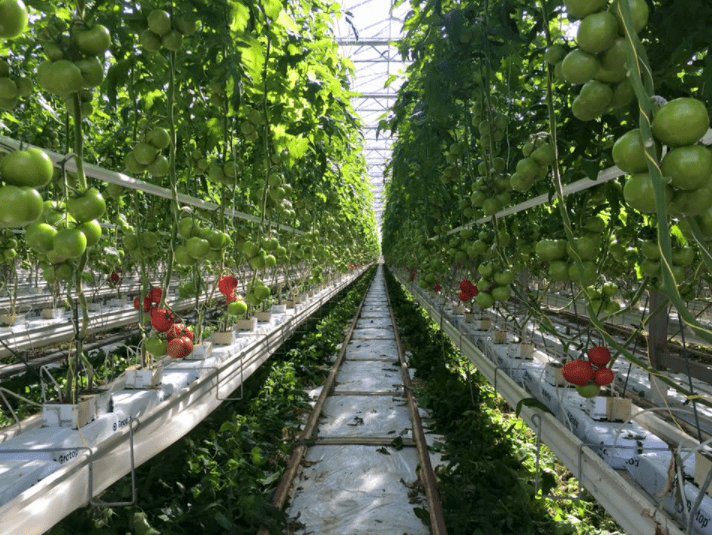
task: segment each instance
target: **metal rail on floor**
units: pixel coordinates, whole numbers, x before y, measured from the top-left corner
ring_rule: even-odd
[[[413,423],[413,435],[418,452],[421,468],[420,472],[425,490],[429,513],[432,535],[447,535],[442,508],[436,484],[436,478],[433,470],[425,437],[409,373],[404,351],[401,342],[388,291],[386,285],[386,293],[390,315],[398,349],[398,355],[405,388],[410,416]]]
[[[294,450],[288,461],[287,466],[273,497],[273,503],[280,510],[284,507],[291,488],[299,470],[302,460],[308,449],[306,443],[314,440],[314,433],[325,402],[334,387],[336,376],[344,358],[347,347],[357,323],[364,302],[368,293],[368,289],[362,298],[334,363],[323,385],[322,389],[314,407],[308,418],[304,428],[298,440],[299,444]],[[257,535],[269,535],[269,531],[265,527],[261,527]]]

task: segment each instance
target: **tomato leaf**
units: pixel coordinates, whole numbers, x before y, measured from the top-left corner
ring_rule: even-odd
[[[417,507],[416,506],[413,510],[416,516],[423,522],[427,525],[430,525],[430,516],[428,511],[423,508]]]
[[[223,513],[219,512],[215,514],[215,521],[224,529],[229,530],[233,528],[233,524]]]
[[[600,169],[600,160],[593,160],[584,158],[581,162],[581,168],[589,179],[593,180],[597,180]]]
[[[545,412],[551,413],[551,411],[548,406],[547,406],[536,398],[531,397],[521,399],[517,404],[515,410],[515,414],[518,418],[523,407],[538,408]]]

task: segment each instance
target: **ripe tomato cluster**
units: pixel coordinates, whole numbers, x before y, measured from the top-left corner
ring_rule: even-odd
[[[194,333],[183,324],[175,322],[175,316],[172,311],[157,307],[163,295],[163,289],[154,286],[143,299],[143,311],[150,313],[150,319],[154,332],[145,341],[145,349],[154,356],[162,356],[167,354],[173,358],[183,358],[189,355],[193,350]],[[138,310],[140,301],[139,296],[134,298],[134,308]],[[166,333],[164,339],[159,333]]]
[[[583,397],[594,397],[599,393],[601,387],[612,383],[614,379],[614,374],[612,370],[605,366],[611,361],[611,353],[605,346],[594,346],[588,352],[588,360],[581,359],[569,362],[565,364],[562,371],[564,378],[570,383],[576,386],[578,393]]]
[[[459,295],[460,300],[465,303],[477,296],[478,292],[478,288],[471,281],[467,280],[462,280],[459,285],[461,291]]]

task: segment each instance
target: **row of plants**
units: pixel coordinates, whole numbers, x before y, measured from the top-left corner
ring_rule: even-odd
[[[245,280],[248,269],[250,290],[245,297],[250,311],[262,309],[269,294],[258,290],[273,272],[309,273],[300,283],[318,284],[330,272],[372,260],[379,249],[355,115],[349,104],[348,77],[353,67],[339,57],[330,26],[340,9],[328,0],[293,2],[285,0],[213,1],[164,0],[159,2],[2,0],[0,34],[0,133],[11,139],[0,143],[0,204],[4,205],[0,226],[9,230],[2,245],[6,288],[12,287],[20,267],[38,272],[50,286],[64,281],[68,301],[79,304],[81,322],[70,367],[80,370],[89,319],[85,274],[89,272],[139,276],[142,298],[152,290],[151,279],[160,274],[163,290],[176,275],[184,281],[181,295],[199,298],[217,294],[207,282],[229,274]],[[93,163],[110,172],[123,172],[138,180],[139,191],[103,181],[103,172],[86,173],[85,163]],[[156,186],[164,187],[168,198],[142,193]],[[168,292],[163,291],[156,308],[169,311]],[[44,149],[63,154],[55,164]],[[203,320],[199,314],[195,327],[199,342]],[[190,195],[192,207],[181,200]]]
[[[712,6],[683,0],[540,0],[482,0],[463,2],[447,1],[413,2],[399,51],[411,62],[393,110],[379,127],[398,135],[390,165],[383,228],[383,250],[388,263],[408,269],[421,287],[481,308],[494,308],[513,321],[530,321],[570,345],[593,334],[618,357],[656,373],[633,353],[633,337],[623,344],[608,335],[603,321],[644,308],[640,329],[645,329],[658,311],[673,307],[685,328],[712,345],[712,330],[691,313],[689,301],[709,295],[711,260],[708,243],[712,205],[712,151],[701,142],[709,127],[708,109],[712,101],[712,64],[709,53]],[[572,337],[556,331],[542,302],[555,291],[582,302],[590,324]],[[564,195],[564,187],[586,178],[593,180],[615,164],[621,176],[588,184],[579,192]],[[528,202],[541,194],[548,200],[507,216],[499,211]],[[647,302],[658,296],[664,304],[652,311]],[[695,19],[684,17],[695,5]],[[670,383],[684,394],[690,392]]]
[[[247,314],[248,306],[245,301],[250,299],[250,291],[237,294],[235,286],[231,286],[231,291],[224,303],[209,299],[181,312],[158,308],[163,293],[159,287],[153,287],[142,301],[138,296],[134,297],[134,306],[137,311],[137,319],[143,316],[144,324],[131,324],[126,328],[113,330],[110,334],[127,333],[119,348],[106,354],[102,348],[86,350],[86,358],[80,364],[80,374],[70,367],[69,356],[60,360],[59,365],[45,370],[54,378],[54,383],[23,355],[14,352],[7,362],[27,363],[27,371],[0,382],[0,386],[23,397],[8,396],[10,407],[0,406],[0,428],[15,423],[12,412],[20,419],[39,411],[39,404],[45,401],[67,402],[76,387],[85,393],[109,382],[131,365],[153,365],[155,358],[161,358],[167,354],[174,358],[183,358],[190,354],[195,346],[210,338],[211,334],[233,330],[241,319]],[[305,296],[315,285],[301,281],[304,277],[291,281],[283,274],[274,273],[284,278],[273,280],[273,285],[260,287],[271,296],[262,300],[265,306],[283,302],[286,295]],[[238,284],[236,277],[229,276],[219,279],[217,286],[221,288],[226,281]],[[138,326],[146,337],[128,334],[126,329],[134,329]],[[71,350],[71,343],[59,344],[62,350]],[[142,347],[146,350],[147,360],[142,360]],[[290,287],[290,292],[284,293],[284,287]],[[178,287],[179,294],[184,283]]]
[[[416,368],[414,384],[420,406],[430,412],[429,431],[444,436],[444,444],[435,443],[435,449],[442,454],[442,465],[435,467],[447,530],[452,535],[495,534],[572,534],[587,535],[620,533],[614,521],[587,492],[581,501],[558,501],[546,499],[542,495],[550,494],[562,496],[576,494],[578,484],[571,472],[557,460],[546,446],[542,445],[540,460],[540,495],[534,493],[536,438],[534,434],[463,355],[455,349],[448,338],[387,269],[386,281],[400,336],[405,350],[410,352],[409,366]]]
[[[256,533],[260,526],[266,526],[273,533],[284,533],[287,527],[287,517],[272,505],[272,494],[279,482],[304,417],[310,409],[307,391],[325,380],[330,368],[330,360],[343,340],[345,331],[372,279],[375,271],[374,266],[321,309],[264,364],[232,395],[243,399],[224,403],[189,434],[137,469],[138,505],[129,507],[82,509],[73,513],[47,533],[51,535],[82,533],[89,535],[134,533],[138,535],[205,533]],[[101,497],[104,501],[122,501],[131,498],[130,479],[128,475],[108,489]]]
[[[71,394],[71,385],[72,377],[69,373],[69,366],[66,360],[56,366],[47,367],[41,375],[39,368],[29,367],[25,372],[0,381],[0,387],[20,395],[24,400],[6,394],[9,407],[4,404],[0,405],[0,429],[15,423],[14,415],[21,420],[40,411],[39,405],[46,401],[64,399],[68,399]],[[82,369],[78,379],[79,388],[88,390],[109,383],[130,365],[138,363],[132,361],[132,351],[135,359],[136,350],[140,341],[139,335],[127,335],[124,344],[116,348],[108,349],[99,348],[86,351],[88,367]],[[51,375],[53,382],[48,378],[47,374]]]

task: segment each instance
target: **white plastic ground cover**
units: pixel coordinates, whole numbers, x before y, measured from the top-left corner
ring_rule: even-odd
[[[366,317],[362,316],[357,322],[356,327],[357,330],[372,328],[389,329],[390,337],[394,338],[393,330],[391,326],[391,321],[389,315],[385,315],[381,317]]]
[[[556,456],[576,475],[581,470],[583,484],[611,514],[627,533],[644,535],[657,534],[683,535],[678,525],[668,516],[657,509],[648,495],[625,480],[602,458],[601,454],[616,465],[627,467],[632,458],[621,459],[619,447],[613,453],[606,445],[619,445],[615,437],[620,435],[617,428],[613,434],[605,432],[611,430],[592,430],[599,442],[589,439],[582,441],[554,416],[525,406],[519,415],[535,430],[540,429],[542,442],[550,447]],[[470,333],[462,334],[445,319],[443,326],[445,332],[456,345],[460,346],[473,361],[491,384],[498,380],[498,391],[512,407],[526,397],[535,396],[541,401],[540,395],[523,391],[510,376],[497,369],[495,363],[486,357],[484,352],[478,350]],[[642,451],[643,447],[660,445],[662,441],[652,433],[646,431],[642,445],[636,435],[629,436],[625,441],[636,447],[632,451]],[[424,306],[434,321],[441,323],[440,312],[441,306],[432,303],[432,299],[428,299],[417,289],[415,296]],[[543,364],[534,359],[525,373],[525,385],[529,373],[529,381],[533,384],[536,373],[543,369]],[[536,390],[541,393],[545,381],[539,381]],[[594,442],[589,448],[581,447],[582,442]],[[399,278],[405,286],[409,286],[402,273]],[[480,337],[478,346],[484,347],[484,341]],[[480,336],[487,337],[490,333],[485,332]],[[564,400],[563,407],[569,408]]]
[[[106,400],[98,405],[115,409],[80,429],[34,427],[24,432],[10,430],[0,434],[0,463],[16,458],[10,449],[33,449],[67,447],[66,453],[29,451],[19,454],[24,460],[56,460],[53,472],[28,488],[22,488],[22,466],[17,465],[3,473],[3,482],[17,483],[10,492],[4,487],[6,503],[0,506],[1,535],[30,535],[43,533],[72,511],[89,502],[89,447],[91,451],[93,490],[94,497],[130,471],[129,416],[138,412],[140,420],[133,423],[135,465],[140,465],[185,435],[209,414],[265,361],[297,327],[343,287],[363,272],[363,268],[337,284],[321,292],[307,303],[298,315],[291,312],[288,320],[268,334],[253,333],[242,350],[237,343],[234,348],[217,349],[216,365],[199,369],[195,361],[173,362],[166,371],[171,383],[150,391],[123,391],[120,387],[123,375],[113,384]],[[33,417],[33,426],[37,426],[37,418]]]
[[[394,364],[383,361],[353,360],[345,360],[342,364],[336,377],[335,391],[339,392],[360,391],[376,391],[385,392],[403,389],[403,382],[399,368],[394,365],[398,355],[394,355]]]
[[[684,484],[685,504],[680,499],[679,492],[676,485],[669,485],[668,477],[672,456],[672,452],[644,452],[637,455],[627,464],[626,468],[639,484],[644,487],[656,502],[661,502],[666,511],[686,526],[687,520],[684,509],[689,513],[698,496],[699,488],[688,481]],[[706,535],[712,535],[712,498],[705,494],[693,520],[694,533]],[[684,473],[688,476],[694,475],[694,456],[690,455],[684,463]],[[690,452],[683,452],[683,458]],[[667,489],[667,493],[661,496]]]
[[[409,496],[418,479],[416,472],[418,457],[416,448],[407,447],[399,451],[389,446],[330,445],[310,447],[307,452],[305,466],[300,472],[293,488],[293,497],[288,514],[300,528],[294,533],[328,535],[428,535],[431,529],[415,515],[414,507],[426,507],[421,503],[412,503]],[[333,394],[326,400],[318,426],[318,437],[373,437],[412,438],[412,424],[405,398],[402,394],[402,380],[392,326],[389,317],[375,325],[368,321],[360,320],[346,349],[343,362],[336,377],[336,387]],[[386,304],[386,295],[382,290],[384,282],[381,267],[371,287],[366,302]],[[348,395],[343,392],[387,392],[400,389],[401,395]],[[384,360],[383,352],[388,351],[388,359]]]
[[[398,451],[390,447],[360,446],[313,446],[306,452],[306,462],[295,483],[296,493],[289,508],[289,518],[304,525],[296,534],[346,535],[430,535],[430,528],[414,515],[414,507],[424,507],[423,505],[410,503],[408,485],[417,483],[415,468],[418,462],[417,449],[408,447]]]
[[[352,340],[395,340],[395,335],[392,327],[385,328],[381,327],[364,327],[358,328],[353,333]]]
[[[338,395],[327,398],[322,411],[323,416],[319,422],[319,437],[363,436],[396,437],[412,438],[412,426],[405,398],[385,396],[361,396]]]
[[[351,340],[347,346],[347,351],[350,360],[369,360],[376,359],[394,362],[398,359],[398,351],[395,339],[390,340]]]

